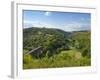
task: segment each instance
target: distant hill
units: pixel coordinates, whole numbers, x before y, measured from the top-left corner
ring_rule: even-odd
[[[24,35],[23,33],[23,36],[26,37],[33,35],[38,35],[39,33],[46,34],[44,35],[48,34],[53,35],[57,35],[66,36],[66,37],[70,35],[71,33],[72,32],[67,32],[60,29],[52,28],[42,28],[33,27],[29,28],[25,28],[23,31]]]

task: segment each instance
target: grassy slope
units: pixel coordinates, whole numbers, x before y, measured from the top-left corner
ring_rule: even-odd
[[[45,57],[41,59],[32,59],[30,55],[26,55],[29,56],[25,58],[28,58],[26,60],[26,64],[24,64],[24,69],[39,68],[45,68],[60,67],[66,67],[81,66],[89,66],[90,64],[90,59],[86,57],[82,57],[81,53],[76,50],[71,50],[67,51],[63,51],[59,54],[53,56],[49,58],[47,57]]]

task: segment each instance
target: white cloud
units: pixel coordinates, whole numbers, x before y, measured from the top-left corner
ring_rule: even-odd
[[[73,31],[87,30],[90,30],[90,25],[89,24],[85,24],[76,22],[67,23],[64,25],[58,25],[60,26],[49,24],[44,22],[34,21],[24,21],[24,28],[35,27],[44,28],[42,27],[49,28],[55,28],[60,29],[66,31],[70,31],[68,32]]]
[[[37,22],[39,23],[34,22],[33,25],[33,27],[39,27],[44,28],[42,27],[49,28],[58,28],[58,27],[51,24],[46,23],[42,22]]]
[[[46,26],[42,24],[38,21],[30,21],[26,20],[28,21],[24,21],[24,28],[35,27],[41,27]]]
[[[64,25],[63,24],[63,28],[62,26],[63,30],[68,31],[75,31],[86,30],[90,30],[90,25],[86,24],[79,23],[75,22],[71,22],[73,23],[68,23]]]
[[[44,27],[49,28],[58,28],[58,27],[51,24],[46,23],[37,21],[24,21],[24,28],[35,27],[39,27],[40,28]]]

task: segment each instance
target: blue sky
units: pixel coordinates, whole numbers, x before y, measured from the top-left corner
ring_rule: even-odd
[[[86,30],[90,30],[91,24],[91,14],[89,13],[83,13],[67,12],[61,12],[45,11],[41,11],[23,10],[23,22],[24,26],[23,26],[24,28],[35,27],[41,27],[52,28],[56,28],[61,29],[67,31],[77,31]]]

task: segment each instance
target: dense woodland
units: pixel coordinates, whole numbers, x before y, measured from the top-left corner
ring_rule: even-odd
[[[49,28],[39,28],[34,27],[30,28],[27,28],[23,29],[23,67],[24,69],[41,68],[46,68],[67,67],[84,66],[90,66],[91,64],[91,50],[90,46],[91,40],[90,31],[79,31],[67,32],[59,29]],[[36,55],[38,54],[35,52],[29,54],[30,51],[39,47],[40,47],[41,47],[41,54]],[[39,53],[39,51],[37,52]]]

